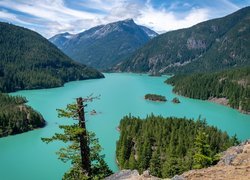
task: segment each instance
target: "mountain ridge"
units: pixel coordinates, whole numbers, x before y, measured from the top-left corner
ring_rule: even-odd
[[[248,40],[250,37],[250,27],[249,23],[250,13],[250,7],[246,7],[242,9],[224,17],[210,20],[200,23],[189,28],[172,31],[162,34],[153,39],[137,50],[130,57],[124,58],[124,61],[113,68],[114,71],[157,73],[186,73],[221,70],[232,67],[239,66],[250,65],[250,54],[248,50],[250,47]]]
[[[72,38],[66,39],[64,33],[53,36],[49,40],[53,43],[60,49],[69,56],[79,62],[84,63],[95,68],[102,69],[107,69],[116,64],[125,56],[126,57],[131,54],[135,50],[159,34],[150,29],[146,27],[138,25],[131,19],[126,19],[126,20],[110,23],[105,25],[101,25],[94,27],[82,32],[71,36]]]
[[[36,32],[25,28],[6,23],[0,22],[0,92],[11,92],[19,90],[28,89],[48,88],[62,86],[65,82],[95,78],[100,78],[104,77],[101,73],[94,69],[75,62],[63,53],[53,44]]]

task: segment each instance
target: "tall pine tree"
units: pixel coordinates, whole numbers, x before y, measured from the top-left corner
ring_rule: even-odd
[[[70,161],[72,165],[71,169],[65,173],[63,179],[68,180],[96,179],[101,179],[105,177],[110,175],[112,172],[107,165],[104,160],[104,155],[99,155],[102,149],[94,133],[87,131],[85,121],[85,115],[83,102],[92,102],[95,97],[90,96],[84,99],[80,98],[77,98],[77,104],[68,104],[66,110],[58,109],[58,117],[65,117],[73,119],[78,120],[78,123],[74,123],[71,125],[60,125],[59,128],[63,130],[63,133],[55,133],[55,135],[50,138],[42,138],[43,141],[47,143],[58,140],[68,144],[68,146],[60,149],[57,153],[59,155],[59,159],[65,162]]]

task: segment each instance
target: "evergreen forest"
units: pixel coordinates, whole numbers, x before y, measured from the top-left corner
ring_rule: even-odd
[[[242,68],[237,68],[214,73],[201,73],[189,75],[177,75],[170,78],[165,81],[174,86],[173,91],[178,94],[192,98],[198,99],[207,100],[214,97],[219,98],[224,98],[228,99],[229,106],[233,108],[238,109],[243,112],[250,112],[250,66]]]
[[[37,33],[27,29],[6,23],[0,22],[0,92],[11,92],[24,89],[35,89],[48,88],[62,86],[66,82],[76,80],[81,80],[93,78],[100,78],[104,77],[101,73],[93,69],[75,62],[63,53],[54,45]]]
[[[190,119],[170,117],[165,118],[158,116],[151,115],[143,119],[129,115],[124,117],[121,121],[119,127],[120,133],[120,137],[117,143],[116,156],[120,169],[137,169],[141,173],[146,170],[149,170],[151,175],[163,178],[172,177],[177,174],[180,174],[190,169],[207,167],[217,162],[219,157],[218,153],[219,153],[225,150],[229,147],[239,143],[236,136],[230,137],[227,133],[220,130],[213,126],[208,126],[205,120],[199,119],[195,121]]]
[[[0,137],[17,134],[20,133],[35,129],[36,128],[40,128],[45,126],[45,121],[41,115],[33,109],[25,104],[28,101],[24,98],[19,96],[11,96],[6,94],[0,93]]]

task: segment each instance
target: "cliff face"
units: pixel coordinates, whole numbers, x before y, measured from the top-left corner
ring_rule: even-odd
[[[197,170],[193,170],[186,172],[181,175],[174,176],[171,180],[211,180],[215,179],[226,180],[233,180],[237,179],[242,180],[250,180],[250,139],[237,146],[234,146],[223,152],[220,160],[217,165],[202,169]],[[154,177],[150,175],[148,171],[146,171],[140,176],[137,170],[123,170],[116,173],[111,176],[106,178],[105,180],[158,180],[161,178]]]
[[[232,179],[249,180],[250,178],[250,140],[249,140],[239,145],[229,148],[228,150],[224,152],[222,157],[220,161],[219,161],[217,165],[211,167],[198,170],[193,170],[186,172],[179,176],[175,176],[172,180],[190,180],[188,179],[197,180],[201,180],[199,179],[206,180],[216,179],[225,180],[234,180]]]

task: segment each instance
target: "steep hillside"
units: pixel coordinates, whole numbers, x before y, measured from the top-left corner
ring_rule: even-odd
[[[47,88],[61,86],[66,82],[74,80],[80,80],[94,78],[100,78],[104,76],[101,73],[93,69],[77,63],[72,60],[64,54],[54,45],[37,33],[27,29],[6,23],[0,22],[0,92],[10,92],[18,90],[25,89]]]
[[[129,57],[123,62],[114,67],[114,70],[119,71],[161,73],[166,73],[170,72],[175,73],[189,73],[194,72],[215,71],[232,67],[237,67],[246,65],[250,65],[250,17],[250,7],[246,7],[232,14],[222,18],[207,21],[196,25],[190,28],[173,31],[160,35],[149,42],[141,48],[136,51],[133,55]]]
[[[157,35],[155,32],[145,27],[135,24],[132,19],[127,19],[129,20],[120,21],[104,25],[97,26],[78,34],[72,35],[67,33],[60,34],[48,39],[69,56],[77,61],[99,69],[105,69],[109,68],[113,65],[117,64],[120,60],[129,55],[141,46]]]
[[[14,97],[0,93],[0,138],[4,136],[12,135],[24,132],[45,126],[45,122],[42,116],[37,112],[30,107],[24,104],[28,101],[24,98],[20,97]]]
[[[230,69],[222,72],[210,73],[201,73],[190,75],[177,75],[165,81],[170,84],[174,85],[173,91],[178,94],[192,98],[208,100],[220,103],[232,107],[241,111],[245,113],[250,113],[250,66],[247,67]]]

